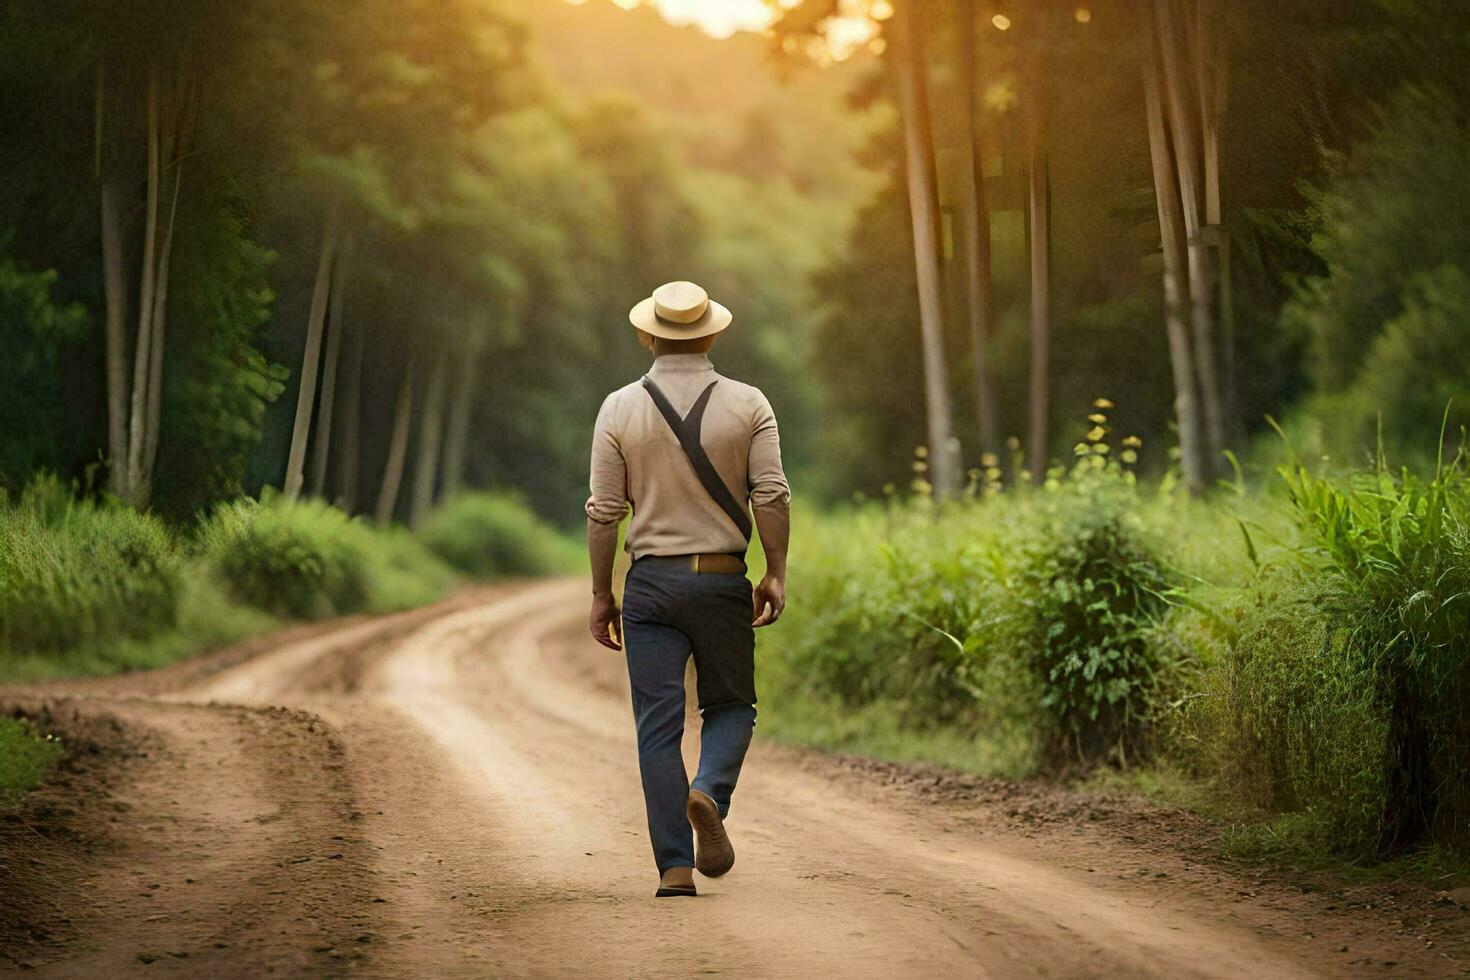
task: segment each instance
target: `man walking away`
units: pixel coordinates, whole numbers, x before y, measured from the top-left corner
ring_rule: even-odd
[[[663,284],[629,313],[640,342],[655,354],[650,373],[606,397],[596,422],[591,458],[591,495],[586,506],[593,589],[589,628],[596,641],[612,649],[626,649],[650,837],[660,880],[657,897],[695,896],[694,869],[711,878],[729,871],[735,852],[723,825],[755,724],[754,629],[775,622],[784,610],[790,491],[782,469],[776,418],[760,390],[716,373],[707,354],[733,315],[692,282]],[[693,655],[702,727],[698,773],[690,786],[681,753],[685,711],[684,668]],[[632,509],[625,548],[634,559],[625,584],[621,617],[611,589],[619,522]],[[752,533],[752,509],[766,559],[767,574],[752,590],[743,561]]]

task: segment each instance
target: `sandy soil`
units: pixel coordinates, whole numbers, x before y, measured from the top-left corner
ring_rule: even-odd
[[[913,977],[1146,976],[1174,977],[1459,976],[1470,970],[1470,912],[1422,890],[1328,888],[1225,867],[1207,858],[1202,826],[1184,814],[1115,798],[875,764],[756,744],[729,820],[739,862],[727,878],[701,882],[698,900],[655,900],[621,659],[584,638],[582,585],[550,581],[468,594],[429,610],[307,628],[149,675],[0,691],[0,703],[19,706],[85,748],[0,838],[0,889],[27,920],[0,925],[0,967],[50,976],[586,976]],[[695,761],[694,718],[685,755]]]

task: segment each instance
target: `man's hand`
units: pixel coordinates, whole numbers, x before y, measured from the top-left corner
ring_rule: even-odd
[[[768,573],[753,590],[753,627],[761,627],[774,623],[784,611],[786,596],[784,580]]]
[[[589,630],[593,638],[600,644],[612,650],[622,650],[622,633],[619,608],[611,592],[594,594],[589,619]]]

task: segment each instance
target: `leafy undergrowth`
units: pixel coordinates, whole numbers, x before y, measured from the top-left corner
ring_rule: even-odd
[[[562,535],[551,532],[526,504],[515,496],[492,494],[467,494],[453,499],[431,514],[418,534],[428,548],[451,566],[464,574],[483,579],[518,576],[532,576],[579,570],[586,560],[581,546]]]
[[[286,621],[411,608],[438,600],[468,576],[549,573],[566,569],[571,546],[527,510],[490,495],[472,495],[451,504],[451,512],[480,511],[509,515],[506,521],[478,525],[458,536],[441,522],[433,535],[419,536],[401,528],[378,528],[318,501],[291,502],[269,492],[259,501],[244,499],[222,505],[193,527],[176,528],[115,502],[78,499],[73,488],[46,476],[35,481],[11,504],[0,497],[0,682],[99,674],[155,667],[274,628]],[[482,549],[496,556],[494,563],[460,569],[440,555],[452,545],[462,557]]]
[[[60,756],[62,747],[57,740],[40,734],[28,723],[23,720],[0,716],[0,811],[11,808],[28,792],[40,785],[47,772]]]
[[[1142,485],[1128,471],[1128,442],[1109,448],[1102,415],[1072,468],[1052,472],[1043,485],[1000,489],[997,466],[980,472],[965,499],[936,508],[922,491],[805,522],[792,558],[791,611],[760,646],[764,729],[784,739],[897,761],[927,761],[982,774],[1092,779],[1109,772],[1141,791],[1208,815],[1220,828],[1224,851],[1246,860],[1462,873],[1470,846],[1470,728],[1464,706],[1470,702],[1470,483],[1464,458],[1443,462],[1427,477],[1386,466],[1325,481],[1294,460],[1265,486],[1191,501],[1170,484]]]

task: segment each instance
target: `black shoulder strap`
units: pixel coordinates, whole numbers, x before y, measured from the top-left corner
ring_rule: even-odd
[[[700,442],[703,415],[716,381],[712,381],[702,392],[686,416],[681,418],[663,393],[649,377],[645,376],[641,382],[666,422],[677,438],[701,484],[713,499],[730,518],[748,543],[753,533],[750,518],[719,475]]]

